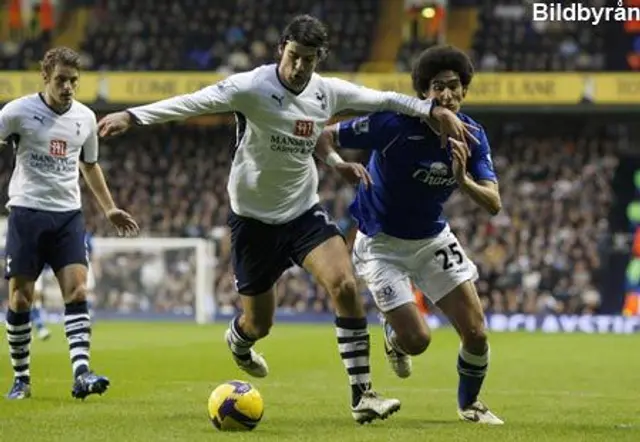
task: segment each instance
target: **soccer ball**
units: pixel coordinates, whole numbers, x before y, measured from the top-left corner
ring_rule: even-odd
[[[257,426],[263,416],[264,408],[263,400],[258,390],[248,383],[241,381],[230,381],[222,384],[215,388],[211,394],[208,401],[208,408],[209,416],[215,428],[222,431],[251,431]]]

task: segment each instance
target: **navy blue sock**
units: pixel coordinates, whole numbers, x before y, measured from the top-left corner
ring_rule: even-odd
[[[460,409],[464,409],[474,403],[478,398],[487,371],[489,359],[489,347],[483,355],[475,355],[470,353],[461,347],[458,357],[457,366],[457,370],[459,375],[458,398],[458,404]]]

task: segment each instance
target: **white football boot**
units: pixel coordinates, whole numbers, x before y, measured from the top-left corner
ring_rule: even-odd
[[[51,336],[51,333],[49,329],[45,327],[44,327],[36,331],[38,339],[44,341],[48,340]]]
[[[458,416],[463,421],[476,423],[490,425],[503,425],[504,421],[499,418],[490,411],[486,405],[479,401],[477,401],[464,409],[458,409]]]
[[[401,406],[401,402],[397,399],[390,398],[388,399],[381,396],[371,390],[369,390],[364,392],[358,404],[354,407],[352,407],[352,415],[355,421],[361,424],[368,423],[376,419],[380,419],[383,420],[399,410]]]
[[[232,350],[231,353],[237,366],[242,370],[251,376],[261,378],[266,377],[269,371],[268,366],[264,357],[256,352],[252,349],[250,349],[250,358],[246,360],[238,358],[238,357]],[[231,350],[231,343],[230,336],[231,330],[227,329],[224,336],[230,350]]]

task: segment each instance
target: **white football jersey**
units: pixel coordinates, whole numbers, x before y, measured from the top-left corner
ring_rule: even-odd
[[[392,92],[383,92],[362,87],[337,78],[325,78],[315,73],[303,91],[296,93],[286,87],[279,77],[276,63],[259,67],[251,71],[232,75],[222,81],[196,92],[129,109],[139,124],[154,124],[203,114],[235,112],[237,127],[237,144],[227,188],[229,193],[231,209],[238,215],[254,218],[269,224],[283,224],[298,217],[318,202],[318,174],[312,157],[318,139],[328,120],[334,115],[345,110],[352,110],[368,112],[388,110],[426,117],[431,109],[431,102]]]
[[[16,206],[56,212],[81,209],[81,198],[79,182],[79,160],[94,164],[98,158],[97,122],[93,110],[75,100],[65,113],[59,114],[46,104],[41,94],[33,94],[12,101],[0,110],[0,139],[14,137],[17,145],[15,164],[9,185],[9,200],[6,207]]]

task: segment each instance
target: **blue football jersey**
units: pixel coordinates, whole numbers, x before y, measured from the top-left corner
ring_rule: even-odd
[[[380,232],[402,239],[421,239],[435,236],[445,228],[446,220],[443,215],[443,205],[458,186],[453,174],[450,146],[443,150],[440,145],[440,138],[428,125],[417,118],[391,112],[380,112],[338,123],[338,141],[339,147],[373,150],[367,168],[375,184],[368,189],[360,185],[350,210],[358,225],[359,230],[367,236],[372,236]],[[497,181],[491,158],[490,147],[484,129],[465,114],[459,113],[461,120],[480,128],[473,134],[480,140],[480,145],[470,144],[471,153],[466,169],[476,181],[483,180]]]

